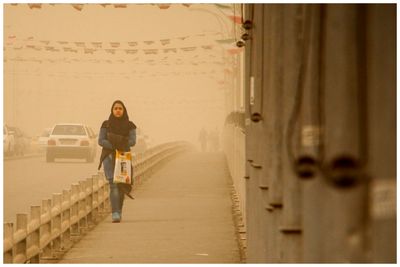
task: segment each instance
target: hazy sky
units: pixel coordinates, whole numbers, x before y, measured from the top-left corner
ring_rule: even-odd
[[[4,123],[17,126],[30,135],[38,135],[43,129],[59,122],[80,122],[90,124],[97,132],[102,121],[108,118],[112,102],[117,99],[125,101],[131,120],[158,141],[181,139],[196,140],[199,129],[204,125],[209,128],[221,127],[225,115],[224,91],[220,84],[224,79],[224,66],[220,63],[231,60],[215,40],[230,38],[229,22],[213,4],[204,4],[192,5],[188,8],[180,4],[175,4],[165,10],[153,5],[128,4],[127,8],[115,8],[111,5],[104,8],[98,4],[85,4],[80,12],[68,4],[44,5],[39,9],[30,9],[26,3],[15,6],[8,4],[4,6],[3,26],[5,47],[4,56]],[[85,53],[85,49],[97,49],[93,54]],[[170,48],[177,48],[177,53],[164,51]],[[147,52],[157,51],[157,54],[145,54],[145,48]],[[195,51],[183,51],[182,48],[193,49]],[[113,54],[105,49],[116,49]],[[128,54],[127,49],[134,50],[130,52],[135,54]],[[76,48],[77,52],[67,50]],[[211,49],[205,49],[211,44]]]

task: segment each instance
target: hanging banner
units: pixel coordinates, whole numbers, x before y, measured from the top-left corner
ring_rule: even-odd
[[[102,46],[102,42],[91,42],[92,45],[97,48],[101,48]]]
[[[84,5],[82,4],[71,4],[73,8],[79,11],[81,11],[83,9]]]
[[[32,9],[41,9],[42,4],[28,4],[29,8]]]
[[[85,47],[85,43],[83,42],[74,42],[77,47]]]
[[[135,54],[139,51],[136,49],[125,49],[125,52],[128,54]]]
[[[206,50],[210,50],[214,47],[211,45],[203,45],[202,48]]]
[[[95,49],[85,48],[84,51],[85,54],[92,54],[97,50]]]
[[[106,49],[104,50],[108,53],[115,54],[115,49]]]
[[[120,43],[118,42],[110,42],[110,45],[115,48],[116,48],[120,46]]]
[[[167,44],[170,44],[170,39],[164,39],[160,40],[160,41],[163,46]]]
[[[177,51],[177,49],[175,48],[170,48],[166,49],[163,49],[164,53],[174,52],[175,54]]]
[[[143,49],[144,53],[147,54],[158,54],[158,49]]]
[[[114,8],[125,8],[128,6],[125,4],[114,4],[114,6],[113,4]]]
[[[191,51],[197,50],[196,49],[196,47],[185,47],[181,48],[181,50],[186,52]]]

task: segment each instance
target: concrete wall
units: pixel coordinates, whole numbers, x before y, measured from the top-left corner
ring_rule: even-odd
[[[247,258],[249,263],[265,262],[396,262],[396,30],[396,6],[387,4],[379,5],[348,5],[253,4],[245,6],[245,20],[249,20],[253,26],[247,31],[252,39],[246,41],[244,76],[245,94],[245,139],[246,159],[245,168],[247,235]],[[235,129],[231,129],[231,140],[238,140]],[[229,161],[237,162],[238,157]]]

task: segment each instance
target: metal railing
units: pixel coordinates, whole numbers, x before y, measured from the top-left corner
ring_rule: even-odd
[[[110,210],[108,181],[106,180],[103,172],[99,172],[90,178],[72,184],[70,189],[62,192],[52,194],[52,199],[44,199],[41,206],[31,206],[30,216],[26,213],[20,213],[16,215],[16,226],[14,230],[14,223],[4,223],[3,252],[3,263],[34,263],[47,262],[56,260],[87,232],[108,215]],[[185,142],[170,142],[151,148],[139,154],[133,159],[135,187],[152,174],[156,167],[160,166],[160,163],[171,156],[188,149],[189,145]]]

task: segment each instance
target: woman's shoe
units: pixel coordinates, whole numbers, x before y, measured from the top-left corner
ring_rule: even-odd
[[[120,213],[118,212],[113,212],[112,215],[112,223],[119,223],[121,219]]]

